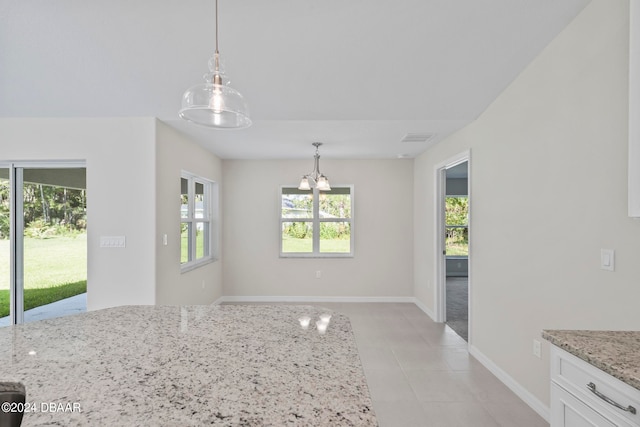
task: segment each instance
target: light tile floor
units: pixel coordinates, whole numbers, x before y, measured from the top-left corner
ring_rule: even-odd
[[[467,352],[467,343],[444,324],[435,323],[414,304],[406,303],[324,303],[317,304],[345,314],[350,317],[363,366],[373,401],[373,406],[381,427],[489,427],[549,427],[547,423]]]
[[[61,300],[48,304],[31,309],[24,312],[24,322],[27,323],[35,321],[48,319],[86,312],[86,293],[78,295]],[[9,316],[0,318],[0,327],[6,326],[10,325],[10,321]]]
[[[467,344],[450,328],[444,324],[434,322],[414,304],[372,303],[323,303],[317,304],[348,315],[351,321],[361,360],[380,427],[549,427],[547,423],[532,410],[467,352]],[[77,308],[84,308],[86,301],[75,298]]]

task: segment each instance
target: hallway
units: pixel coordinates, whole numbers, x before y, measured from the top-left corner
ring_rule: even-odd
[[[458,334],[462,338],[468,342],[468,277],[446,277],[446,324]]]

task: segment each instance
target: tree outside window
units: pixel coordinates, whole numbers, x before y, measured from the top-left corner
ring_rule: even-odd
[[[469,201],[467,196],[447,196],[445,199],[445,220],[446,226],[445,247],[447,256],[468,256],[469,250],[469,229],[468,225],[469,205]]]
[[[308,191],[283,186],[281,193],[281,256],[352,256],[353,252],[352,220],[352,205],[353,189],[349,187],[334,187],[329,191],[319,191],[315,189]]]

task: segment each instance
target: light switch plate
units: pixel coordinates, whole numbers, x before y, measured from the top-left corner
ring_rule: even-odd
[[[601,249],[601,269],[609,271],[614,271],[615,267],[615,251],[612,249]]]
[[[126,248],[126,236],[100,236],[100,248]]]

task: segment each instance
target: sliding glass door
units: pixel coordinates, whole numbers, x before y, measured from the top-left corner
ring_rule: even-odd
[[[10,237],[11,222],[10,213],[11,211],[10,206],[11,202],[10,197],[10,168],[0,166],[0,326],[4,326],[9,324],[10,301],[11,264]]]
[[[8,218],[9,239],[0,240],[0,251],[6,246],[9,257],[8,286],[0,279],[0,325],[21,323],[78,313],[86,310],[87,251],[86,236],[86,169],[80,164],[43,163],[14,164],[5,169],[10,179],[0,182],[0,192],[3,182],[8,189],[8,209],[3,209],[3,219]],[[0,263],[6,265],[4,252],[0,252]]]

